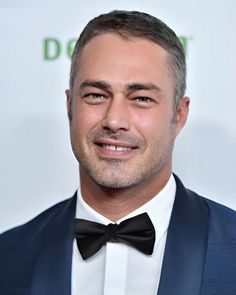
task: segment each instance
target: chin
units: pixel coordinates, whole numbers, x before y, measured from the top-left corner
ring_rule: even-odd
[[[93,181],[99,185],[104,187],[116,189],[129,188],[141,183],[144,181],[144,177],[142,175],[138,174],[132,174],[127,175],[124,171],[116,171],[114,174],[114,171],[109,173],[99,172],[101,173],[94,173],[90,171],[86,171],[90,174],[89,175],[93,180]]]

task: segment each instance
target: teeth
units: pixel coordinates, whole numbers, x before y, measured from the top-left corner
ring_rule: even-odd
[[[105,144],[103,144],[103,147],[109,150],[118,151],[124,151],[129,150],[132,148],[117,146]]]

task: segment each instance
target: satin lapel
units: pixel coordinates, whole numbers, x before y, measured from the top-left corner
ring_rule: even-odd
[[[200,295],[201,284],[207,247],[209,215],[207,206],[201,198],[196,198],[193,193],[185,189],[179,179],[176,177],[177,188],[176,197],[168,230],[167,239],[161,275],[159,287],[157,295],[168,295],[172,294],[179,295]]]
[[[76,203],[76,195],[71,199],[63,202],[56,207],[56,209],[50,209],[47,220],[45,220],[43,225],[41,224],[39,229],[41,237],[39,247],[38,246],[39,251],[36,257],[30,295],[52,295],[56,294],[65,295],[71,295],[71,274],[72,252],[74,220]]]

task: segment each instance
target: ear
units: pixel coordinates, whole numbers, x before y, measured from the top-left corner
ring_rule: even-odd
[[[72,96],[71,91],[70,89],[66,89],[65,94],[66,92],[67,102],[67,112],[69,120],[70,122],[72,119]]]
[[[180,98],[176,112],[176,136],[178,135],[184,126],[187,120],[189,111],[190,99],[189,97],[184,97]]]

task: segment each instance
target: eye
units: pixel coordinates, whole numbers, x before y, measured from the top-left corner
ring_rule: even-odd
[[[84,99],[87,103],[92,104],[96,104],[100,103],[106,99],[106,98],[103,94],[99,93],[88,93],[84,95]]]
[[[158,103],[156,98],[152,96],[139,95],[139,96],[136,95],[130,98],[132,104],[137,107],[142,108],[151,108],[155,106]]]
[[[88,97],[95,100],[97,99],[101,99],[104,98],[104,95],[103,95],[99,93],[89,93],[91,94],[87,94],[87,98]]]
[[[141,97],[137,97],[135,100],[140,103],[146,103],[151,102],[151,99],[149,97],[143,96],[139,96]]]

